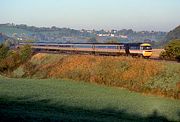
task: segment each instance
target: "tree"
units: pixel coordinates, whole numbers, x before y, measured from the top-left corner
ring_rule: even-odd
[[[32,54],[32,50],[30,45],[23,45],[25,46],[21,47],[19,52],[20,58],[22,62],[26,61],[30,58]]]
[[[180,39],[180,26],[177,27],[173,30],[168,33],[166,37],[166,39],[167,41],[176,39]]]
[[[108,40],[107,43],[119,43],[119,40],[116,38],[112,38]]]
[[[3,44],[1,44],[0,47],[0,59],[2,59],[6,58],[9,50],[9,48]]]
[[[177,40],[173,40],[168,43],[165,47],[165,51],[164,51],[160,54],[160,58],[165,59],[173,60],[177,60],[180,61],[180,39],[175,39]]]
[[[98,40],[94,37],[91,38],[86,42],[91,43],[98,43]]]
[[[18,50],[11,50],[3,44],[1,44],[0,47],[0,72],[7,73],[9,74],[22,63],[26,63],[24,62],[26,61],[31,57],[32,53],[31,47],[30,45],[26,45],[22,47]]]

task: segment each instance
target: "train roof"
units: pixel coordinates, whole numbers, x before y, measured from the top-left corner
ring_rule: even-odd
[[[29,42],[31,43],[25,42],[20,42],[20,44],[48,44],[52,45],[50,44],[55,45],[62,44],[66,45],[77,44],[81,45],[79,44],[84,44],[85,45],[90,44],[103,45],[135,45],[133,46],[138,45],[145,44],[140,42],[136,43],[65,43],[51,42]]]
[[[145,43],[141,44],[141,46],[150,46],[152,45],[148,43]]]

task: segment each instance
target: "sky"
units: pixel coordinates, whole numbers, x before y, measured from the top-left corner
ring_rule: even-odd
[[[180,25],[180,0],[0,0],[0,23],[7,23],[24,24],[41,27],[52,27],[50,26],[64,27],[76,29],[95,29],[99,30],[102,29],[106,30],[117,29],[132,29],[136,31],[148,30],[161,31],[169,31]]]

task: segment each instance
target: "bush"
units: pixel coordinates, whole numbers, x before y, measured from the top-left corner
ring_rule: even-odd
[[[160,58],[163,59],[175,60],[180,61],[180,39],[175,39],[177,40],[171,40],[173,41],[169,42],[165,48],[165,52],[164,50],[160,55]]]
[[[40,64],[38,70],[39,68],[40,72],[48,71],[49,73],[48,77],[62,78],[69,79],[78,80],[82,80],[87,82],[91,82],[95,83],[102,84],[109,86],[119,86],[129,88],[137,89],[140,87],[152,77],[153,77],[162,71],[162,67],[161,63],[159,63],[152,61],[148,61],[141,59],[136,59],[124,57],[105,57],[83,56],[68,56],[63,58],[63,60],[56,61],[58,62],[52,62],[52,61],[47,64],[42,65]]]
[[[19,56],[18,52],[13,51],[9,51],[7,57],[1,60],[0,63],[0,72],[4,72],[8,71],[8,73],[9,73],[19,66],[21,62],[19,58]]]
[[[116,38],[112,38],[108,40],[107,39],[107,43],[118,43],[120,41]]]
[[[9,50],[9,47],[8,47],[3,44],[1,44],[0,47],[0,60],[6,58]]]
[[[36,65],[28,61],[28,62],[25,63],[23,68],[25,73],[24,75],[26,78],[26,76],[30,77],[34,74]]]
[[[30,45],[25,45],[21,47],[19,52],[22,63],[23,62],[27,61],[29,58],[30,60],[30,58],[32,54],[32,50]]]
[[[3,44],[1,45],[0,46],[0,72],[5,73],[9,75],[10,75],[10,73],[20,65],[26,61],[30,58],[32,53],[31,48],[29,45],[26,45],[22,47],[18,50],[14,51],[11,50]]]

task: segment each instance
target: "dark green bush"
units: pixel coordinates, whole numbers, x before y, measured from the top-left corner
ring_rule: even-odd
[[[26,61],[31,57],[32,51],[30,46],[28,45],[23,46],[18,50],[11,50],[6,46],[3,44],[1,45],[0,46],[0,72],[2,73],[9,74],[20,65]]]
[[[0,47],[0,60],[6,58],[9,50],[9,47],[8,47],[3,44],[1,44]]]
[[[31,56],[32,54],[32,50],[30,45],[25,45],[21,47],[19,51],[21,61],[24,62],[28,60]]]
[[[180,61],[180,39],[175,39],[177,40],[173,40],[168,43],[165,47],[165,51],[164,51],[160,54],[160,58],[162,59],[175,60]]]

